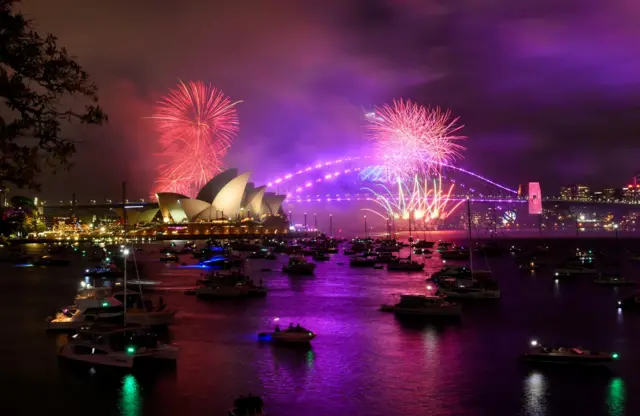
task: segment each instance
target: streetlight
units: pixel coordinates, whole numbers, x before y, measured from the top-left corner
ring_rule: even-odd
[[[618,242],[618,232],[619,224],[614,224],[613,227],[615,231],[616,242],[617,240]]]

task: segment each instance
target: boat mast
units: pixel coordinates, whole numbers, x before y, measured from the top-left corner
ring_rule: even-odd
[[[471,210],[470,199],[467,195],[467,205],[468,227],[468,233],[469,247],[469,251],[470,267],[472,275],[472,280],[473,278],[473,255],[472,242],[471,221]]]
[[[126,326],[127,304],[127,256],[128,252],[127,245],[127,230],[126,207],[126,182],[122,182],[123,219],[124,239],[124,246],[122,252],[123,256],[124,272],[123,281],[124,279],[124,323]]]

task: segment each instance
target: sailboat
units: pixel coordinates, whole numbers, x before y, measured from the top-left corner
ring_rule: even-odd
[[[425,266],[424,263],[420,263],[412,260],[412,250],[411,245],[413,241],[412,234],[411,220],[411,216],[409,216],[409,258],[398,258],[388,262],[387,265],[387,270],[392,271],[423,271]]]
[[[148,326],[166,326],[173,322],[176,311],[167,309],[162,297],[156,306],[148,299],[143,298],[141,288],[139,284],[139,292],[127,292],[127,271],[126,262],[130,251],[126,246],[123,250],[124,262],[124,277],[123,292],[119,293],[114,293],[113,297],[121,301],[124,306],[124,324],[134,324]]]
[[[468,231],[469,247],[469,261],[471,273],[469,280],[468,278],[442,282],[439,286],[438,293],[450,299],[498,299],[502,296],[497,282],[492,279],[484,279],[479,282],[474,273],[471,226],[471,211],[470,200],[467,196]]]

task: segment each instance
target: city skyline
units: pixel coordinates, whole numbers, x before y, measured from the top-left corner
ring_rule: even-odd
[[[589,3],[568,2],[561,11],[551,5],[529,10],[523,5],[502,5],[517,17],[506,18],[483,6],[478,6],[478,17],[465,23],[465,15],[455,8],[439,9],[438,13],[413,1],[397,5],[390,2],[329,2],[322,8],[295,3],[283,9],[256,6],[247,10],[233,5],[222,6],[180,7],[177,2],[160,1],[150,16],[142,5],[126,7],[126,16],[117,2],[65,7],[32,0],[21,6],[40,30],[54,33],[96,80],[111,124],[91,132],[73,131],[69,134],[88,134],[78,148],[73,171],[46,180],[42,190],[54,196],[73,189],[82,196],[86,187],[96,191],[87,198],[117,194],[121,180],[128,180],[132,195],[143,195],[156,177],[151,156],[157,135],[147,118],[156,100],[181,78],[202,78],[245,102],[239,110],[240,129],[236,143],[230,150],[226,165],[252,170],[260,179],[322,159],[357,153],[364,146],[363,111],[400,95],[430,106],[444,105],[464,121],[468,152],[461,166],[513,187],[529,181],[541,181],[544,194],[569,183],[585,183],[602,188],[616,185],[635,173],[635,138],[640,132],[633,119],[639,71],[617,70],[621,61],[628,69],[639,63],[629,59],[639,46],[621,42],[608,52],[579,47],[594,39],[614,39],[637,30],[630,20],[637,7],[613,5],[597,10]],[[159,32],[173,18],[189,19],[199,36],[191,37],[171,31]],[[607,17],[582,38],[564,39],[562,27],[575,28],[598,17]],[[476,49],[468,34],[495,45],[501,56],[493,56],[490,48]],[[454,36],[439,40],[429,36],[441,25]],[[216,25],[204,24],[206,15],[220,16]],[[121,21],[119,34],[110,30],[116,20]],[[598,56],[609,53],[613,59],[602,59],[593,64]],[[567,51],[572,51],[573,63],[567,67]],[[300,29],[305,36],[286,35]],[[226,41],[232,34],[234,47]],[[66,14],[73,8],[73,20]],[[423,25],[426,18],[435,25]],[[267,32],[268,44],[261,38]]]

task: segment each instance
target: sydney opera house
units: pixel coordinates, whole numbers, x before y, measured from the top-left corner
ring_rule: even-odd
[[[229,169],[215,176],[201,189],[195,199],[177,193],[165,192],[156,194],[162,225],[155,227],[153,235],[167,235],[186,234],[190,235],[235,234],[272,234],[285,233],[288,229],[287,217],[282,212],[282,206],[285,196],[266,191],[265,185],[257,187],[249,181],[250,173],[238,174],[238,169]]]

